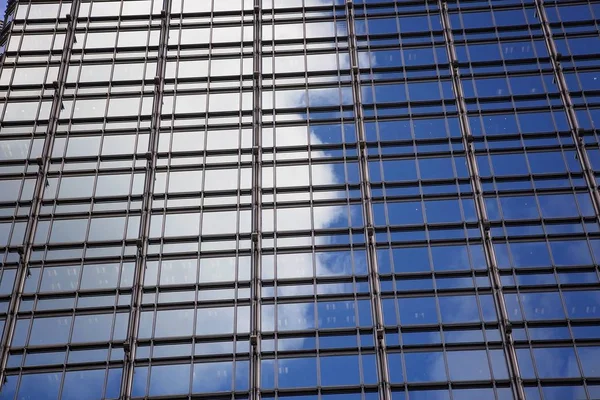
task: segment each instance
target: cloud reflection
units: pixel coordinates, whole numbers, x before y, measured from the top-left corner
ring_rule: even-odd
[[[263,257],[263,279],[275,279],[275,267],[277,279],[310,277],[348,273],[349,265],[344,255],[317,254],[314,259],[311,253],[305,253],[279,257],[276,264],[274,257]],[[344,208],[338,206],[311,208],[297,207],[263,211],[263,226],[265,231],[307,230],[327,228],[344,217]],[[314,164],[309,173],[309,166],[279,167],[265,167],[263,173],[263,187],[300,187],[309,185],[329,185],[343,182],[343,176],[338,176],[332,166],[325,164]],[[235,378],[232,363],[226,362],[219,366],[212,364],[194,364],[192,392],[231,391],[233,382],[237,391],[247,388],[248,362],[235,362]],[[263,95],[263,108],[294,108],[319,105],[349,104],[352,98],[350,88],[331,88],[294,91],[279,90],[273,96]],[[319,71],[332,71],[349,67],[349,54],[325,54],[308,57],[308,66],[305,65],[303,56],[293,57],[276,57],[273,68],[272,59],[265,58],[263,65],[264,73]],[[272,332],[274,322],[280,327],[284,322],[287,330],[300,330],[313,329],[315,325],[315,309],[312,303],[286,304],[284,313],[275,314],[275,307],[263,307],[263,330]],[[275,25],[275,32],[269,31],[273,26],[264,26],[263,39],[267,40],[274,35],[276,39],[311,37],[333,37],[343,29],[331,22],[307,23],[304,28],[299,24]],[[282,147],[325,143],[315,128],[307,130],[306,125],[281,128],[283,134],[276,132],[276,142],[273,141],[273,131],[265,128],[263,132],[263,145]],[[190,372],[189,366],[179,366],[183,371],[152,369],[150,380],[151,394],[171,394],[188,391],[186,383]],[[233,332],[233,308],[224,309],[209,316],[211,331]],[[291,159],[324,158],[328,155],[324,151],[277,153],[277,159]],[[247,331],[249,327],[250,309],[237,308],[238,332]],[[278,351],[301,347],[305,339],[300,338],[278,342]],[[239,69],[239,60],[231,60],[231,63],[219,63],[220,74],[227,75],[229,67],[233,76]],[[295,286],[282,286],[277,289],[280,296],[294,296],[302,293],[302,288]],[[231,232],[227,224],[214,223],[210,225],[210,234]],[[276,8],[295,7],[303,4],[293,0],[278,0]],[[321,6],[333,4],[326,0],[304,0],[304,6]],[[159,323],[163,330],[184,322],[167,318]],[[216,343],[212,351],[228,353],[232,344]],[[212,146],[216,148],[229,147],[224,136],[221,140],[214,136]],[[134,391],[141,393],[146,381],[138,375]],[[314,193],[313,198],[338,198],[338,193]],[[250,213],[240,215],[240,226],[250,226]],[[304,199],[307,194],[299,192],[285,198],[291,201]],[[230,275],[229,268],[212,268],[210,273]],[[296,238],[295,245],[311,245],[311,238]],[[263,368],[263,374],[267,380],[273,379],[273,368]],[[338,77],[322,77],[319,81],[336,84]],[[337,285],[327,285],[326,292],[334,293],[342,289]],[[287,361],[279,361],[279,372],[288,370]],[[304,119],[302,115],[288,115],[286,119],[297,120]],[[327,238],[316,237],[316,244],[327,244]],[[272,7],[271,1],[263,1],[263,9]],[[219,109],[227,109],[228,104],[212,105]],[[174,381],[182,381],[179,390],[174,386]],[[222,280],[217,276],[204,278],[214,281]],[[294,378],[290,383],[294,386],[302,383]],[[313,15],[327,17],[326,11]],[[144,375],[148,372],[140,370],[138,374]]]

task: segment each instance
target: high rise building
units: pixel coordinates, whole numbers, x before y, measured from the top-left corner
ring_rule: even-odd
[[[6,13],[0,79],[0,400],[190,399],[313,400],[590,400],[600,398],[600,135],[600,0],[587,0],[11,0]]]

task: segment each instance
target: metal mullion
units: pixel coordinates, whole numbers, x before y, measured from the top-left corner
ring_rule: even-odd
[[[73,0],[70,12],[67,16],[67,24],[65,32],[65,44],[62,51],[57,80],[53,83],[54,91],[50,115],[41,157],[37,159],[38,165],[38,172],[32,200],[31,210],[25,231],[23,245],[19,250],[19,266],[15,280],[15,286],[8,307],[0,350],[0,388],[6,382],[5,373],[9,355],[9,351],[16,328],[17,314],[28,274],[28,267],[33,250],[33,244],[45,189],[45,183],[50,170],[50,158],[62,103],[62,98],[65,88],[65,84],[74,37],[74,28],[76,21],[72,16],[77,16],[79,8],[79,0]]]
[[[481,180],[479,175],[473,142],[474,138],[470,130],[467,107],[463,93],[458,60],[456,55],[453,36],[448,9],[448,4],[446,0],[438,0],[438,4],[444,36],[450,67],[461,129],[463,143],[466,153],[466,160],[471,179],[475,200],[475,208],[478,218],[478,224],[482,235],[484,251],[488,268],[492,279],[492,289],[497,309],[500,330],[508,365],[512,391],[516,400],[525,400],[525,395],[512,335],[512,326],[509,320],[496,258],[491,235],[491,225],[488,218]]]
[[[345,4],[345,15],[346,19],[350,62],[354,115],[354,119],[357,135],[357,147],[359,171],[361,184],[361,196],[364,222],[365,226],[364,231],[367,254],[367,263],[372,314],[375,322],[375,350],[378,367],[378,383],[379,399],[388,400],[392,398],[391,392],[388,361],[387,357],[383,319],[383,312],[378,271],[377,257],[372,200],[368,163],[368,152],[366,144],[360,77],[357,35],[355,31],[355,12],[353,0],[347,0]]]
[[[163,5],[161,13],[161,22],[156,74],[154,81],[154,97],[149,142],[148,146],[146,172],[141,210],[140,231],[137,241],[137,249],[136,264],[132,287],[132,300],[127,335],[124,345],[125,356],[121,386],[120,399],[130,399],[133,386],[134,362],[137,349],[137,333],[140,321],[146,260],[148,252],[150,225],[152,213],[152,197],[154,190],[156,168],[158,156],[158,143],[164,87],[164,78],[166,67],[166,59],[171,0],[163,0]]]
[[[253,17],[253,95],[252,126],[252,188],[251,199],[252,203],[251,218],[251,268],[250,275],[250,339],[249,396],[250,400],[260,400],[261,366],[261,309],[262,285],[261,281],[262,233],[262,119],[262,0],[254,0]]]
[[[585,143],[583,137],[583,131],[579,126],[575,110],[561,65],[561,54],[557,51],[554,40],[551,27],[547,17],[544,4],[539,0],[535,0],[537,15],[540,21],[546,47],[548,51],[556,82],[565,111],[571,132],[572,138],[575,145],[578,159],[580,161],[584,178],[587,184],[596,216],[600,219],[600,196],[594,173],[585,147]]]

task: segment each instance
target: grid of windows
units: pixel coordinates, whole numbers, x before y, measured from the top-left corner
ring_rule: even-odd
[[[0,86],[0,399],[67,399],[242,398],[276,400],[383,400],[469,399],[524,400],[592,399],[600,397],[600,179],[599,0],[439,0],[417,1],[365,0],[21,0],[9,2]]]

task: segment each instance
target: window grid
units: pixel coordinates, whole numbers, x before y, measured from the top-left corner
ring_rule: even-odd
[[[252,24],[255,33],[235,43],[169,43],[166,57],[182,72],[184,62],[207,62],[201,77],[151,70],[159,55],[156,45],[71,51],[70,64],[78,79],[64,82],[65,113],[103,98],[102,114],[84,114],[72,121],[65,115],[55,128],[43,199],[28,195],[37,179],[36,155],[43,130],[27,127],[29,120],[3,120],[2,143],[23,143],[25,155],[0,160],[0,176],[12,188],[2,201],[1,225],[10,224],[13,239],[24,233],[29,208],[41,202],[37,232],[75,226],[87,237],[32,242],[27,285],[36,278],[36,289],[24,291],[16,320],[70,319],[69,336],[81,320],[127,314],[133,294],[141,293],[138,310],[149,336],[136,339],[138,373],[130,390],[137,399],[158,396],[156,376],[181,373],[191,378],[169,398],[208,397],[213,394],[196,392],[195,373],[211,367],[230,380],[234,397],[289,398],[299,394],[285,375],[304,367],[309,377],[300,391],[308,398],[334,399],[344,390],[349,398],[374,399],[383,380],[372,375],[379,367],[375,325],[376,312],[368,311],[373,292],[382,299],[387,366],[391,399],[422,396],[512,398],[513,380],[494,369],[503,362],[502,318],[493,318],[495,286],[485,259],[485,248],[492,242],[526,394],[542,400],[557,398],[556,379],[564,379],[583,399],[596,396],[598,377],[585,354],[596,354],[597,303],[599,240],[598,222],[586,170],[575,157],[582,145],[574,141],[561,91],[552,80],[556,70],[545,48],[545,32],[535,17],[536,2],[516,0],[493,5],[488,1],[449,2],[445,12],[434,1],[419,5],[380,1],[354,1],[355,48],[340,31],[312,37],[312,27],[331,19],[345,26],[348,4],[285,7],[263,0],[258,19],[250,1],[231,11],[222,10],[212,1],[207,9],[176,0],[171,13],[176,31],[208,27],[213,16],[216,36],[221,28]],[[81,369],[94,368],[89,376],[113,391],[124,364],[134,364],[124,356],[122,339],[101,345],[91,342],[12,347],[8,360],[6,390],[48,380],[64,399],[73,380],[87,381]],[[563,21],[562,9],[582,5],[591,9],[598,3],[578,1],[565,6],[547,1],[543,7],[561,9],[550,23],[557,46],[573,50],[561,63],[577,116],[587,139],[592,138],[595,89],[583,89],[583,73],[597,71],[594,54],[581,54],[581,40],[591,40],[593,21]],[[0,78],[5,104],[29,104],[50,123],[53,68],[59,68],[59,55],[21,47],[19,63],[9,50],[11,74]],[[86,287],[83,278],[72,289],[53,291],[47,276],[79,266],[82,276],[108,262],[140,265],[138,254],[140,218],[152,214],[160,224],[148,223],[145,277],[112,286]],[[148,12],[123,15],[130,0],[88,3],[76,31],[85,35],[101,33],[104,23],[121,23],[120,32],[132,33],[148,21]],[[462,93],[456,98],[452,89],[457,74],[447,57],[441,15],[451,19]],[[139,117],[144,96],[154,104],[153,75],[165,75],[163,93],[171,98],[159,117],[154,109]],[[190,316],[190,334],[157,336],[169,313],[178,310]],[[233,331],[205,334],[196,326],[215,310],[232,317]],[[462,352],[488,363],[474,382],[462,380],[456,366]],[[416,375],[422,352],[444,370],[431,382]],[[325,371],[343,360],[358,372],[339,386]],[[350,267],[339,277],[322,268],[323,259],[342,252]],[[554,355],[571,361],[576,371],[566,377],[543,366]],[[466,299],[475,306],[465,319],[448,319],[447,308]],[[20,266],[8,251],[0,286],[11,285]],[[205,217],[231,216],[234,224],[225,231],[205,230]],[[251,373],[253,332],[260,334],[262,371]],[[118,64],[147,64],[146,75],[117,77]],[[410,320],[411,300],[430,306],[431,319]],[[296,307],[313,310],[305,317],[311,327],[294,328],[289,317]],[[155,146],[154,188],[147,189],[147,145]],[[491,237],[481,234],[476,204],[484,200]],[[371,246],[377,250],[377,288],[373,289],[367,259]],[[134,118],[110,113],[112,101],[136,106]],[[223,98],[239,104],[252,93],[252,107],[210,109]],[[331,53],[335,43],[335,67],[312,69],[315,58]],[[317,223],[322,210],[342,210],[343,217],[329,225]],[[334,320],[326,307],[347,307],[348,326]],[[369,170],[370,208],[365,207],[360,168]],[[42,31],[35,21],[15,21],[24,36]],[[155,2],[139,0],[155,8],[144,30],[158,30],[160,18]],[[85,82],[85,74],[109,63],[107,78]],[[259,312],[267,329],[237,328]],[[303,31],[258,39],[257,23],[273,31]],[[302,93],[304,100],[293,104],[278,100],[282,91]],[[479,167],[479,190],[473,188],[466,161]],[[233,173],[223,189],[210,182],[224,170]],[[235,58],[240,67],[214,75],[215,67]],[[205,95],[201,111],[176,106]],[[205,274],[208,267],[226,269],[227,276],[214,281]],[[284,220],[300,209],[306,221],[291,227]],[[235,138],[229,146],[214,147],[214,134]],[[344,179],[333,182],[318,178],[329,167]],[[362,215],[372,209],[373,243],[364,234],[370,225]],[[330,141],[315,140],[312,130],[331,130]],[[474,150],[465,144],[460,126],[470,128]],[[315,91],[331,94],[332,102],[313,102]],[[256,255],[252,239],[260,222],[260,256]],[[308,176],[299,183],[286,180],[292,170]],[[282,57],[294,58],[300,67],[280,67]],[[26,66],[36,68],[30,80],[16,70]],[[374,52],[391,58],[380,65],[369,57]],[[116,228],[112,235],[97,235],[102,224]],[[583,256],[565,259],[565,248],[573,248]],[[517,56],[512,41],[532,50]],[[304,139],[286,143],[302,126]],[[196,132],[197,147],[181,145]],[[61,12],[59,32],[66,32],[66,13]],[[343,55],[356,55],[357,73]],[[363,97],[359,103],[348,100],[351,90]],[[398,321],[384,321],[392,307]],[[269,57],[256,77],[257,61]],[[35,361],[51,350],[53,360]],[[107,191],[108,180],[124,182]],[[403,95],[385,97],[391,87]],[[469,262],[450,262],[456,254]],[[185,231],[171,230],[178,220]],[[250,292],[261,286],[258,301]],[[185,270],[185,276],[174,276],[175,269]],[[90,300],[103,305],[87,309]],[[440,165],[433,175],[427,165]],[[525,257],[533,249],[538,260]],[[263,104],[256,96],[274,99]]]

